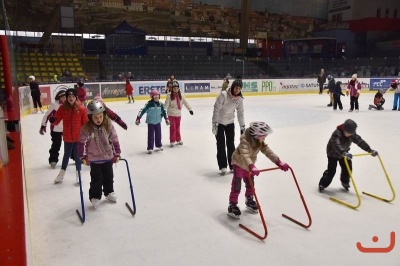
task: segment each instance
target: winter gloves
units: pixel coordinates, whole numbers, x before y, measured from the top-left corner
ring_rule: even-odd
[[[290,166],[286,163],[281,162],[278,158],[278,161],[276,163],[277,166],[282,170],[286,172],[286,170],[287,172]]]
[[[241,135],[244,134],[245,130],[245,126],[242,126],[240,129],[240,133]]]
[[[138,116],[135,122],[136,125],[139,125],[140,123],[140,117]]]
[[[373,157],[377,156],[378,154],[378,152],[374,150],[371,150],[370,152]]]
[[[194,114],[192,110],[189,111],[189,112],[192,116]]]
[[[113,163],[118,163],[120,159],[120,156],[119,155],[115,155],[112,160]]]
[[[254,164],[250,164],[249,167],[249,169],[252,174],[252,175],[257,176],[260,174],[260,170],[256,168]]]
[[[354,156],[350,153],[346,153],[344,156],[349,160],[351,160],[353,157]],[[378,152],[374,150],[371,150],[369,153],[374,157],[378,155]]]
[[[351,160],[353,156],[351,153],[346,153],[345,157],[349,160]]]
[[[88,158],[87,157],[86,155],[85,157],[83,157],[80,159],[83,165],[88,166],[90,165],[90,162]]]
[[[41,126],[39,133],[42,135],[44,135],[44,134],[46,131],[46,126]]]

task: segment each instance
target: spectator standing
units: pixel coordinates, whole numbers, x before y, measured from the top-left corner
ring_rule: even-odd
[[[28,77],[29,81],[30,91],[31,89],[31,94],[34,106],[34,109],[32,113],[34,114],[38,113],[38,107],[42,114],[43,113],[44,113],[41,102],[41,93],[39,88],[39,84],[36,82],[35,78],[36,77],[32,75]]]
[[[321,71],[319,75],[318,74],[317,82],[319,85],[319,94],[322,94],[323,88],[323,86],[326,81],[326,75],[324,69],[321,69]]]

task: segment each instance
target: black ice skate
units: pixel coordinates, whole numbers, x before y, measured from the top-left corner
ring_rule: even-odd
[[[350,186],[349,183],[345,183],[343,182],[341,183],[343,188],[347,191],[349,191]]]
[[[321,185],[320,184],[318,189],[321,194],[324,190],[324,187]]]
[[[237,205],[238,204],[230,203],[228,209],[228,213],[227,215],[231,217],[236,219],[240,219],[241,212]]]
[[[247,199],[246,197],[246,202],[245,202],[247,209],[251,211],[251,212],[258,213],[258,208],[257,204],[253,199],[253,197],[248,197]]]

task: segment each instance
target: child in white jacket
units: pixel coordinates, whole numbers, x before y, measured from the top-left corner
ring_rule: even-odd
[[[61,147],[62,141],[63,126],[61,122],[60,124],[56,125],[50,125],[50,132],[52,144],[48,154],[50,154],[49,159],[49,163],[51,168],[55,169],[56,165],[58,161],[59,153]],[[49,108],[45,114],[42,121],[39,133],[43,136],[46,131],[47,122],[51,116],[53,117],[61,105],[65,102],[66,98],[66,90],[62,89],[57,92],[55,98],[55,102],[51,103]]]
[[[182,104],[188,109],[190,114],[193,115],[193,112],[191,107],[182,94],[181,94],[178,81],[174,80],[173,83],[171,92],[167,94],[167,98],[165,102],[165,108],[170,121],[170,147],[173,147],[178,144],[183,145],[180,132],[181,114]]]

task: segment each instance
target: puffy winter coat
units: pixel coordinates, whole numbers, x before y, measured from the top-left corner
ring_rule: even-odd
[[[42,120],[42,124],[41,125],[45,127],[47,126],[47,122],[51,116],[52,117],[55,116],[56,113],[59,108],[62,104],[58,103],[60,102],[51,103],[51,105],[50,106],[44,115]],[[51,131],[59,132],[63,132],[63,125],[64,124],[60,123],[57,125],[52,124],[50,125]]]
[[[172,101],[172,97],[173,91],[172,93],[168,93],[167,96],[165,103],[165,108],[167,111],[168,116],[172,116],[176,117],[181,116],[182,105],[183,105],[190,111],[192,110],[190,105],[189,104],[186,100],[184,96],[182,94],[182,99],[180,99],[180,103],[181,105],[179,109],[176,97],[180,97],[176,94],[175,96],[173,100]]]
[[[66,105],[70,105],[67,100],[64,105],[60,106],[55,115],[56,121],[52,124],[56,125],[63,121],[63,138],[64,142],[77,142],[79,139],[80,131],[82,127],[88,120],[87,110],[79,101],[75,101],[74,105],[70,108],[66,108]]]
[[[226,125],[234,123],[235,114],[235,110],[237,110],[237,114],[240,127],[245,127],[244,115],[243,98],[241,97],[236,97],[232,96],[230,90],[226,90],[221,92],[218,96],[214,105],[213,115],[212,120],[212,124],[216,123]]]
[[[240,142],[238,146],[235,150],[232,156],[232,163],[240,167],[245,170],[249,171],[249,164],[255,164],[257,159],[257,155],[260,151],[273,162],[275,163],[280,159],[269,147],[265,142],[260,143],[260,142],[250,135],[249,129],[246,129],[244,134],[242,134],[240,138]]]
[[[126,84],[125,87],[125,91],[127,96],[130,95],[132,95],[134,90],[132,85],[129,83],[130,84]]]
[[[98,126],[88,123],[82,127],[79,138],[78,147],[78,154],[81,159],[85,154],[90,162],[96,161],[111,160],[115,156],[119,156],[121,152],[118,137],[115,128],[110,121],[107,131],[103,126]]]
[[[146,118],[146,123],[155,125],[160,123],[163,116],[166,119],[168,119],[164,106],[161,102],[156,102],[153,100],[149,100],[151,101],[148,101],[144,108],[139,111],[138,117],[140,118],[146,113],[147,113]]]
[[[355,133],[348,137],[344,136],[343,124],[339,125],[337,128],[333,133],[331,137],[328,142],[326,150],[327,152],[327,156],[339,159],[345,156],[346,154],[350,149],[351,142],[356,144],[362,149],[367,152],[371,152],[371,148],[370,147],[359,135]]]
[[[351,80],[350,81],[348,84],[348,91],[351,97],[352,96],[357,96],[358,93],[358,96],[361,92],[361,83],[356,80],[357,81]]]

